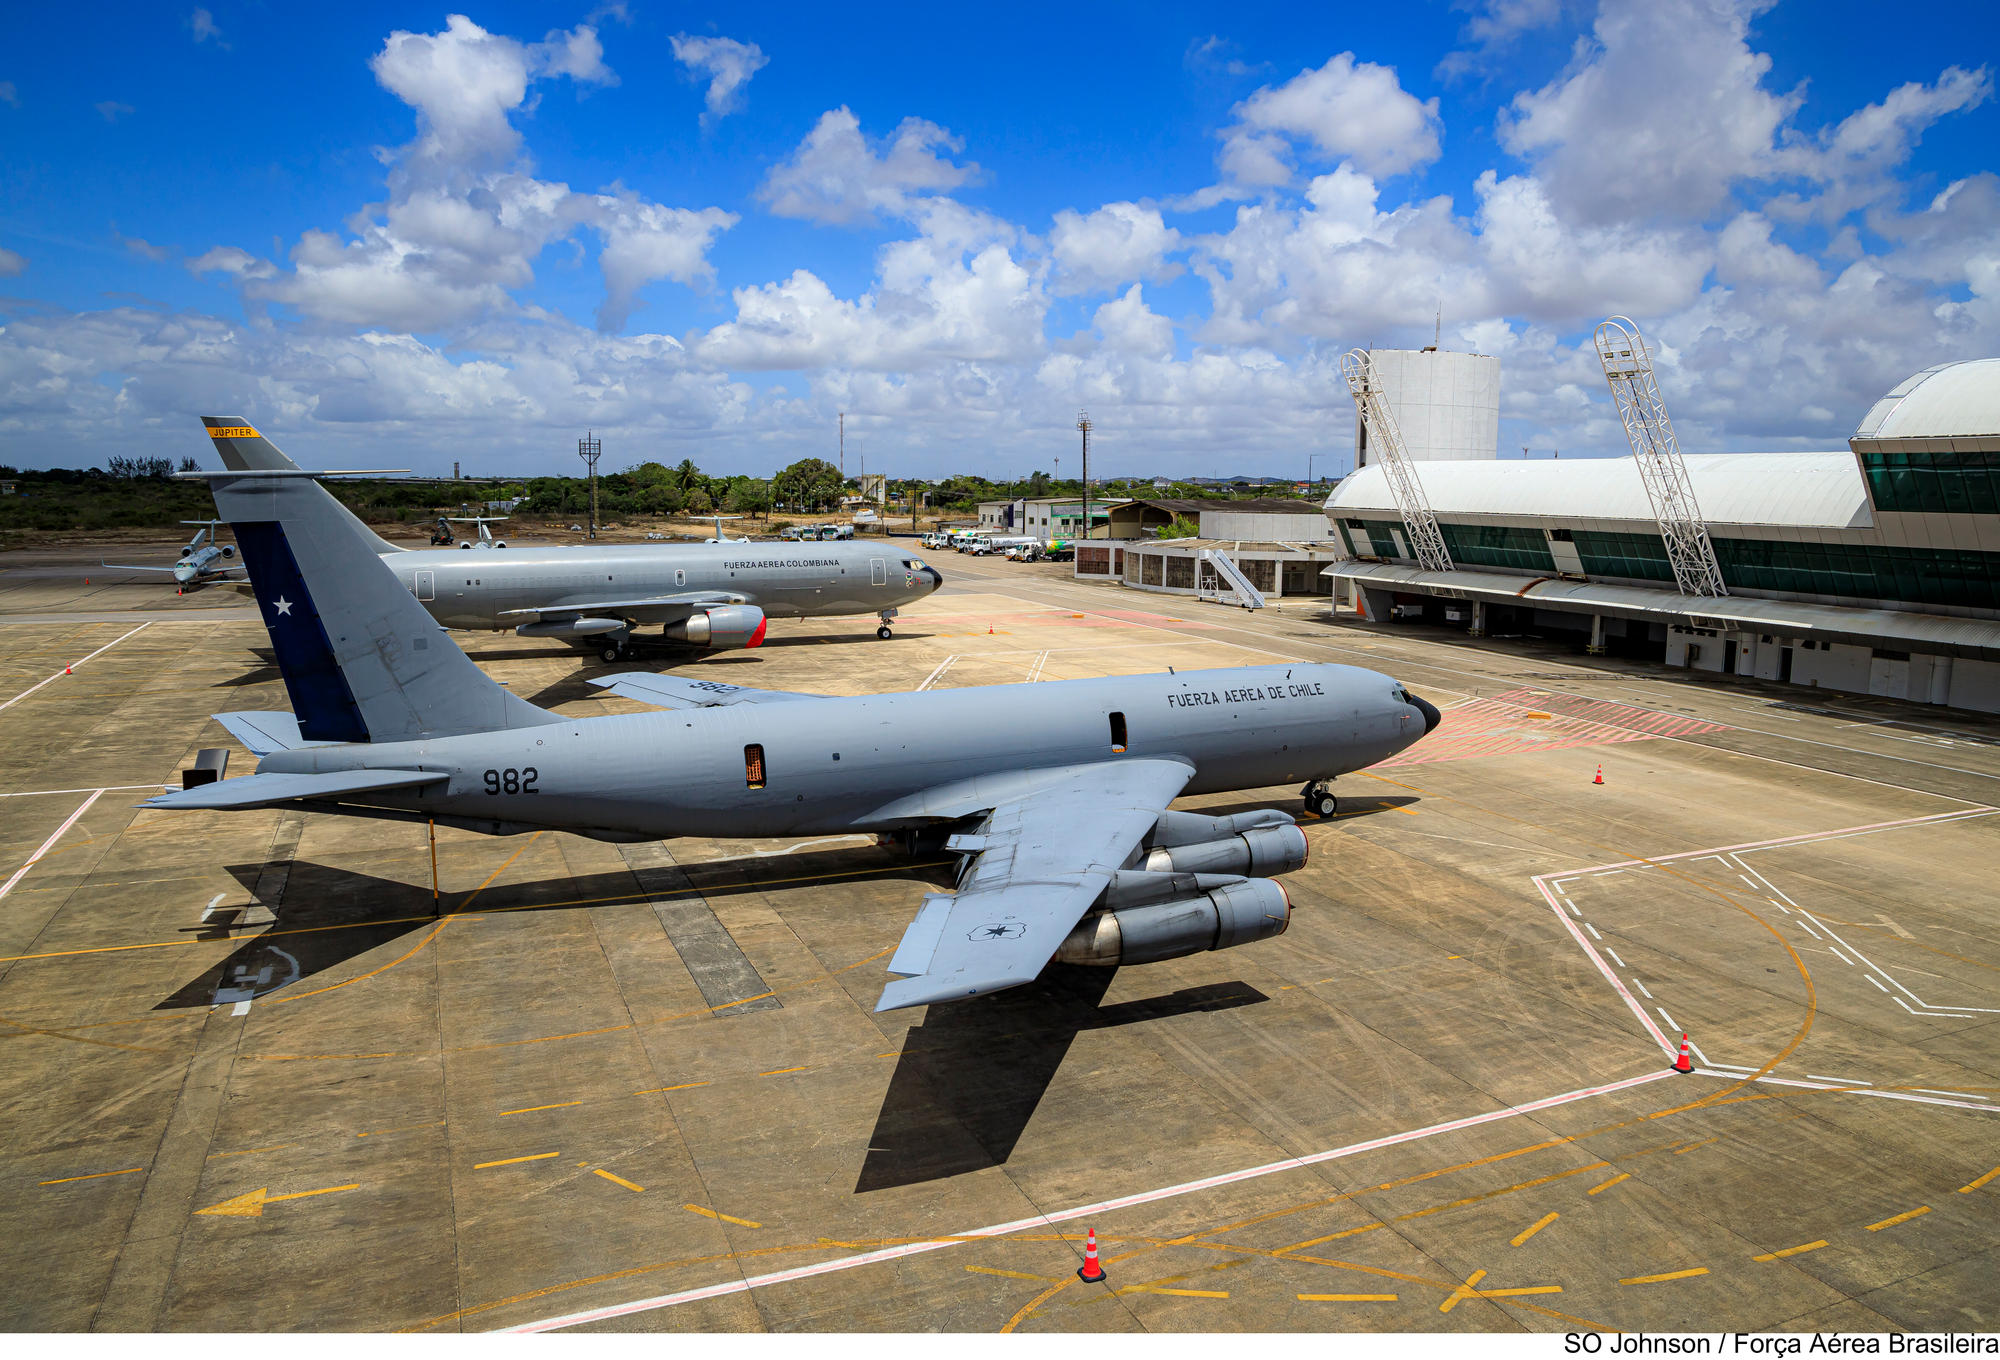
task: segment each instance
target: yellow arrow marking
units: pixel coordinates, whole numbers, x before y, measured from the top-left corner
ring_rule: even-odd
[[[690,1203],[683,1206],[687,1210],[701,1216],[750,1228],[761,1228],[761,1223],[738,1218]]]
[[[199,1215],[250,1217],[262,1217],[265,1204],[351,1190],[359,1188],[359,1183],[306,1191],[272,1195],[265,1187],[231,1198],[212,1206],[195,1211]]]

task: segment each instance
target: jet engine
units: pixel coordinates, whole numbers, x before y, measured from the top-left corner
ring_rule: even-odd
[[[1283,822],[1254,826],[1240,832],[1197,841],[1155,846],[1147,851],[1138,868],[1157,873],[1237,874],[1261,877],[1291,872],[1305,865],[1309,853],[1303,830],[1289,819]]]
[[[221,550],[222,556],[226,559],[235,557],[236,550],[233,545],[222,545]]]
[[[616,631],[626,626],[622,620],[596,617],[583,617],[571,619],[535,622],[518,625],[514,630],[518,636],[528,637],[581,638]]]
[[[668,639],[716,649],[753,648],[763,643],[767,622],[764,612],[758,607],[746,605],[724,605],[665,624],[662,633]]]
[[[1057,962],[1082,965],[1113,966],[1147,963],[1256,942],[1285,932],[1292,907],[1282,885],[1269,879],[1234,880],[1196,896],[1152,905],[1102,911],[1086,917],[1065,940],[1054,955]]]

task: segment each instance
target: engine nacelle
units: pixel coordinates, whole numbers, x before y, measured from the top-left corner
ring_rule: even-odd
[[[1146,848],[1169,847],[1211,841],[1260,827],[1296,824],[1296,818],[1278,809],[1259,809],[1253,811],[1217,817],[1194,813],[1168,811],[1161,813],[1142,843]]]
[[[226,559],[233,558],[237,552],[233,545],[223,545],[221,549],[222,556]]]
[[[519,625],[513,630],[518,636],[544,638],[582,638],[616,631],[626,626],[622,620],[592,617],[584,617],[568,620],[536,622]]]
[[[1153,905],[1101,912],[1084,918],[1054,954],[1058,962],[1083,965],[1114,966],[1153,962],[1242,945],[1282,934],[1288,926],[1291,907],[1283,886],[1271,879],[1236,880],[1194,897]]]
[[[755,648],[763,642],[767,625],[766,615],[759,607],[747,605],[726,605],[691,614],[688,618],[667,623],[662,630],[667,638],[713,649]]]
[[[1155,848],[1147,852],[1138,868],[1155,873],[1178,872],[1245,875],[1260,877],[1288,873],[1306,865],[1309,850],[1303,831],[1294,823],[1288,821],[1280,824],[1257,826],[1240,833],[1213,840]]]

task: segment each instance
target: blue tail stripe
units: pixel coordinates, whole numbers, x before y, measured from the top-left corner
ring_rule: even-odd
[[[302,736],[309,740],[339,742],[368,742],[371,738],[351,689],[336,658],[323,623],[280,524],[272,521],[232,523]]]

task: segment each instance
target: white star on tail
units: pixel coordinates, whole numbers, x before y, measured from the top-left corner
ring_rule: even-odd
[[[293,604],[282,596],[280,596],[273,602],[278,614],[288,616]]]

